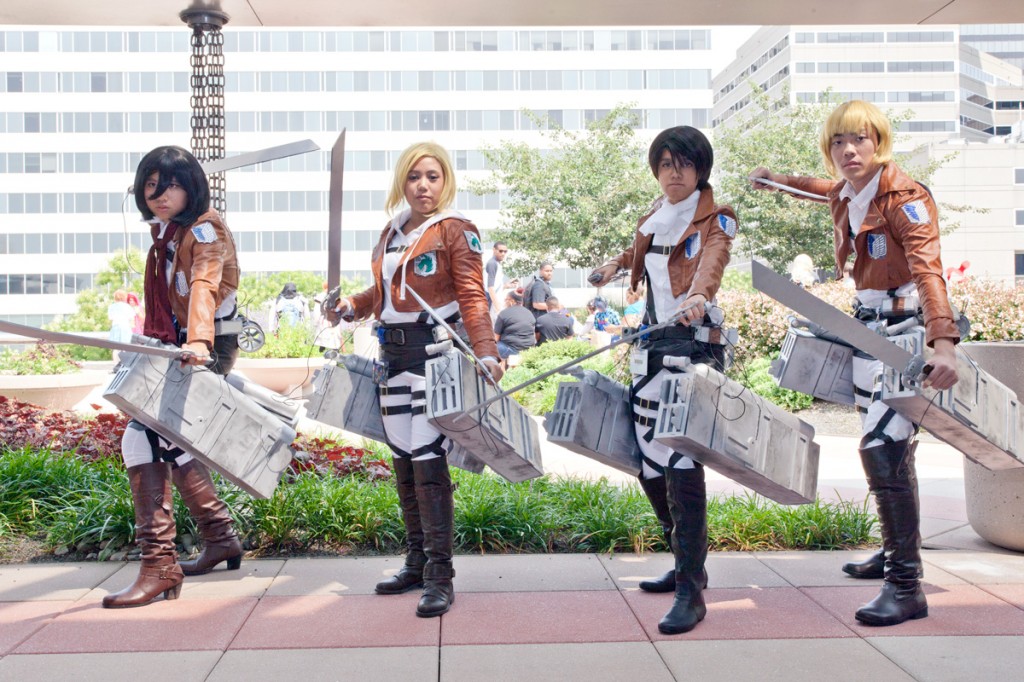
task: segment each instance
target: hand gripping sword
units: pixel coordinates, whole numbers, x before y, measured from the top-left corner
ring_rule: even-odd
[[[649,326],[631,334],[623,336],[609,344],[543,373],[519,385],[495,395],[488,399],[468,408],[452,421],[457,422],[466,416],[483,410],[493,403],[515,393],[524,388],[608,350],[623,343],[627,343],[661,329],[675,325],[685,312],[699,304],[694,303],[678,311],[666,321]]]

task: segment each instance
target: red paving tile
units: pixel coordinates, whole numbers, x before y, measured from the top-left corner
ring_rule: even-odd
[[[1024,610],[1024,584],[984,584],[976,586],[981,589],[1023,610]]]
[[[888,636],[945,636],[1024,635],[1024,611],[977,587],[970,585],[947,585],[941,586],[925,585],[929,608],[929,617],[889,627],[872,627],[859,624],[854,617],[856,609],[873,599],[878,592],[878,586],[802,588],[806,594],[851,628],[861,637]],[[987,586],[986,589],[1004,587],[1011,586]],[[1018,587],[1018,599],[1022,596]]]
[[[705,598],[708,608],[707,616],[694,630],[684,635],[662,635],[657,628],[658,623],[672,605],[673,595],[650,594],[637,591],[623,593],[652,640],[676,640],[682,637],[699,640],[834,638],[855,636],[850,630],[795,588],[744,588],[710,589],[705,591]]]
[[[385,596],[376,595],[264,597],[231,644],[230,649],[286,649],[409,646],[439,646],[440,618],[418,618],[414,612],[421,593],[414,591],[405,595]],[[454,609],[459,609],[464,596],[458,594]]]
[[[103,609],[99,602],[80,603],[68,609],[17,648],[13,653],[94,653],[225,649],[257,602],[254,598],[200,601],[190,600],[159,601],[139,608],[119,609]]]
[[[646,641],[644,633],[621,593],[614,591],[577,591],[567,592],[471,593],[459,595],[451,611],[442,618],[441,645],[618,642]]]
[[[74,603],[70,601],[29,601],[23,602],[0,603],[0,655],[5,655],[33,633],[51,622],[59,614]]]

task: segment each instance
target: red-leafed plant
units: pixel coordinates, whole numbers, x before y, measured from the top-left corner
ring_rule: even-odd
[[[355,474],[362,474],[371,479],[383,479],[390,478],[391,472],[389,465],[384,461],[367,457],[371,452],[364,449],[346,445],[331,439],[319,437],[312,437],[300,434],[292,445],[299,452],[292,461],[292,467],[295,472],[314,471],[320,474],[340,477]]]
[[[12,450],[28,447],[49,449],[53,451],[75,452],[81,458],[87,461],[93,461],[119,455],[121,440],[128,418],[121,413],[111,414],[105,413],[90,417],[83,417],[73,412],[49,412],[37,406],[8,397],[0,396],[0,443]]]

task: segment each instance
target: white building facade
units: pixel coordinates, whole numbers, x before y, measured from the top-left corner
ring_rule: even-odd
[[[460,183],[487,173],[480,149],[508,139],[542,145],[541,136],[522,109],[548,115],[567,129],[578,130],[619,103],[629,103],[642,116],[642,142],[666,127],[684,124],[710,128],[712,30],[703,28],[436,30],[235,30],[224,28],[228,155],[310,138],[323,150],[227,173],[227,218],[239,247],[243,274],[297,270],[325,272],[329,150],[342,127],[347,129],[342,275],[369,281],[369,253],[387,219],[382,208],[397,154],[412,142],[431,138],[450,150]],[[149,149],[165,144],[190,145],[189,29],[104,30],[12,27],[0,33],[0,318],[36,326],[73,309],[76,293],[92,285],[94,276],[125,243],[145,249],[151,240],[127,191],[137,162]],[[496,226],[501,197],[460,193],[456,206],[486,231]],[[583,273],[557,268],[553,287],[584,289]]]

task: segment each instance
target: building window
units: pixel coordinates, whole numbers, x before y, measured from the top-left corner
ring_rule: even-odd
[[[1015,280],[1018,285],[1024,284],[1024,252],[1017,252],[1015,255]]]
[[[1015,222],[1016,226],[1020,226],[1024,227],[1024,209],[1017,209],[1015,212]]]
[[[1014,179],[1015,184],[1019,184],[1024,185],[1024,168],[1018,168],[1014,170],[1015,177],[1015,181]]]

